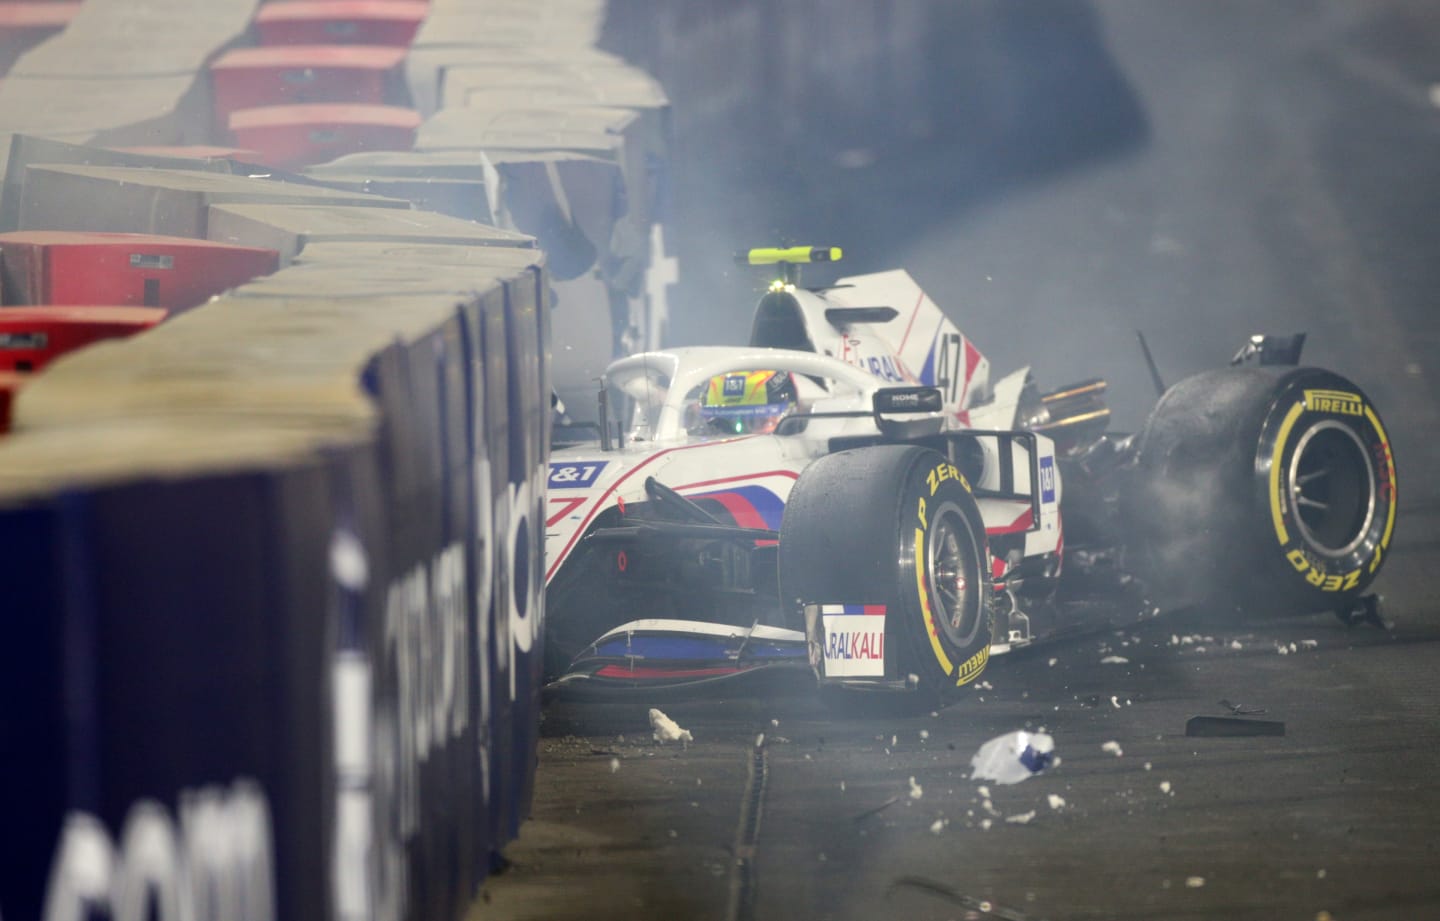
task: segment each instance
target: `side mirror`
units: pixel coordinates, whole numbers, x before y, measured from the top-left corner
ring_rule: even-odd
[[[883,435],[902,440],[910,440],[940,433],[944,425],[942,392],[938,388],[926,387],[896,387],[876,390],[872,403],[876,425]],[[886,414],[906,416],[911,418],[887,418]]]
[[[931,387],[893,387],[876,390],[873,397],[873,408],[875,413],[937,413],[943,411],[943,396],[940,389]]]

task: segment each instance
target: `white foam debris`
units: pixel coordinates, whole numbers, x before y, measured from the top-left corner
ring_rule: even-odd
[[[993,685],[987,681],[983,681],[976,685],[977,688],[981,688],[985,690],[993,690]]]
[[[761,732],[757,736],[754,743],[754,748],[760,748],[764,745],[765,739],[765,733]]]
[[[1197,889],[1203,887],[1206,882],[1204,877],[1198,876],[1191,876],[1186,879],[1185,884],[1187,888]]]
[[[925,729],[920,729],[918,735],[919,733],[919,738],[923,741],[928,740],[930,734],[929,731]]]
[[[1239,650],[1243,649],[1243,645],[1239,640],[1233,640],[1228,644],[1230,649],[1235,650]]]
[[[1148,761],[1143,764],[1144,770],[1148,772],[1152,770],[1152,763]]]
[[[1058,662],[1058,659],[1053,657],[1048,660],[1048,666],[1053,668]]]
[[[908,778],[909,790],[909,798],[917,800],[923,797],[923,788],[918,784],[913,776]]]
[[[651,708],[649,712],[649,719],[653,732],[654,739],[662,744],[668,742],[681,742],[683,746],[694,740],[691,732],[682,728],[659,709]]]
[[[1114,708],[1119,709],[1121,708],[1121,704],[1119,703],[1117,694],[1110,697],[1110,702]]]
[[[1174,646],[1180,644],[1180,640],[1178,636],[1173,633],[1170,638],[1169,645]]]
[[[1326,869],[1322,868],[1317,870],[1316,877],[1318,879],[1322,879],[1326,878],[1327,873]]]
[[[609,767],[612,774],[618,772],[621,766],[621,763],[619,757],[612,757],[609,762]]]
[[[1304,649],[1316,649],[1319,645],[1318,641],[1314,639],[1304,639],[1300,641],[1300,647]]]
[[[1129,659],[1125,657],[1117,655],[1111,655],[1105,657],[1100,660],[1100,664],[1129,664]]]
[[[971,760],[972,771],[970,779],[993,781],[1007,785],[1021,782],[1050,766],[1058,766],[1060,759],[1054,755],[1054,738],[1043,732],[1031,732],[1016,730],[988,740],[977,751]]]
[[[987,785],[981,785],[977,787],[977,791],[980,797],[984,799],[988,799],[992,796]]]
[[[898,743],[898,735],[892,735],[890,745],[891,748],[897,747]]]
[[[1298,652],[1298,648],[1296,643],[1291,642],[1288,647],[1290,653],[1294,653]]]
[[[1205,653],[1209,650],[1206,646],[1200,645],[1196,646],[1194,651],[1197,653]]]
[[[1012,824],[1027,824],[1036,817],[1036,813],[1035,809],[1025,813],[1008,816],[1005,819],[1006,822]]]
[[[839,784],[839,788],[842,793],[846,792],[846,784],[844,780],[841,780]]]
[[[778,719],[772,718],[770,722],[771,726],[775,728],[778,728],[780,724]]]
[[[993,816],[999,817],[1001,814],[999,810],[994,806],[991,800],[989,798],[982,800],[981,805],[985,812]]]
[[[1276,645],[1276,652],[1280,655],[1284,656],[1289,654],[1290,650],[1283,644]]]
[[[941,834],[945,827],[946,823],[945,819],[937,819],[930,825],[929,829],[931,833],[937,835]]]
[[[1111,740],[1101,744],[1102,751],[1113,754],[1117,757],[1123,757],[1123,751],[1118,742]]]
[[[1162,781],[1159,785],[1160,792],[1167,794],[1171,794],[1172,790],[1172,784],[1168,781]]]
[[[982,830],[988,831],[992,827],[993,823],[992,819],[987,818],[980,821],[982,822],[980,823]]]
[[[1048,804],[1051,809],[1058,811],[1066,807],[1066,800],[1062,797],[1056,794],[1049,794],[1047,797]]]

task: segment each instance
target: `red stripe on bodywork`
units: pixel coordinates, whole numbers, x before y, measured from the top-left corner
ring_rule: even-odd
[[[699,669],[668,669],[643,667],[631,668],[615,665],[606,665],[595,673],[597,677],[666,679],[692,677],[703,677],[736,674],[744,669],[736,667],[718,667]]]
[[[1057,544],[1055,552],[1056,556],[1056,576],[1058,577],[1063,570],[1064,554],[1063,556],[1064,543],[1063,520],[1059,526],[1059,532],[1057,538]]]
[[[993,535],[1002,534],[1009,534],[1028,531],[1032,529],[1034,523],[1033,514],[1033,509],[1028,509],[1009,524],[996,527],[986,527],[987,534]]]
[[[569,497],[571,498],[550,498],[549,502],[553,505],[559,504],[561,508],[547,519],[546,526],[551,528],[560,520],[586,501],[583,497],[579,498]]]
[[[717,501],[740,527],[768,530],[769,525],[750,501],[737,493],[731,492],[709,493],[702,498]]]
[[[714,485],[733,483],[740,481],[753,481],[772,476],[779,476],[798,480],[798,473],[786,470],[773,470],[755,473],[750,473],[686,484],[675,488],[679,491],[697,489]]]
[[[695,498],[711,498],[721,502],[722,506],[736,519],[737,524],[747,527],[753,527],[769,530],[770,526],[749,501],[735,494],[713,494]],[[773,470],[760,473],[753,473],[692,483],[679,487],[677,491],[697,490],[709,486],[739,482],[752,483],[765,477],[780,476],[794,480],[798,479],[798,474],[785,470]],[[755,523],[741,521],[736,509],[720,495],[730,495],[734,499],[744,503]],[[769,547],[779,545],[777,540],[755,540],[755,547]]]
[[[660,451],[643,460],[617,479],[597,500],[548,569],[545,578],[547,582],[551,579],[576,542],[584,532],[586,528],[611,495],[623,484],[637,473],[662,457],[680,451],[710,446],[714,443],[697,443],[699,444],[684,445]],[[730,441],[742,441],[754,435],[744,438],[730,439]]]
[[[916,303],[912,309],[911,315],[901,341],[899,350],[897,350],[897,355],[902,352],[907,342],[920,307],[923,302],[925,296],[923,290],[917,299]]]
[[[964,342],[965,364],[965,373],[964,384],[960,399],[961,404],[966,402],[974,374],[982,358],[981,354],[973,345],[968,338],[962,336]]]

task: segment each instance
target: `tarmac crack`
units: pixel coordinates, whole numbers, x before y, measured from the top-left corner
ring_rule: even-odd
[[[747,765],[747,780],[741,800],[734,848],[726,916],[727,921],[749,921],[754,918],[756,895],[756,856],[768,776],[768,754],[763,733],[751,749]]]

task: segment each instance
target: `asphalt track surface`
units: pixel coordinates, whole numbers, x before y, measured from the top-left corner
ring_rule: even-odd
[[[1100,372],[1111,378],[1118,424],[1136,426],[1151,399],[1131,331],[1145,328],[1163,372],[1172,379],[1224,360],[1250,331],[1310,332],[1307,358],[1355,377],[1382,409],[1396,445],[1401,499],[1396,541],[1378,585],[1393,629],[1347,628],[1331,616],[1226,624],[1177,615],[993,660],[979,687],[946,711],[900,718],[828,713],[805,692],[697,702],[553,703],[545,713],[535,814],[471,915],[488,919],[644,918],[1405,919],[1440,917],[1440,621],[1435,566],[1440,539],[1435,292],[1440,289],[1440,110],[1432,96],[1440,16],[1421,3],[1099,3],[1103,36],[1149,118],[1145,143],[957,212],[924,214],[925,234],[873,244],[877,259],[907,266],[1003,371],[1027,362],[1052,386]],[[1052,733],[1062,764],[1017,786],[988,785],[991,812],[969,770],[970,755],[989,737],[1028,726]],[[1222,700],[1266,711],[1260,718],[1285,722],[1283,738],[1187,738],[1184,724],[1193,715],[1225,716]],[[658,704],[696,737],[686,749],[652,741],[645,710]],[[853,188],[895,191],[893,163],[856,172]],[[925,209],[925,197],[893,194],[888,207]]]

